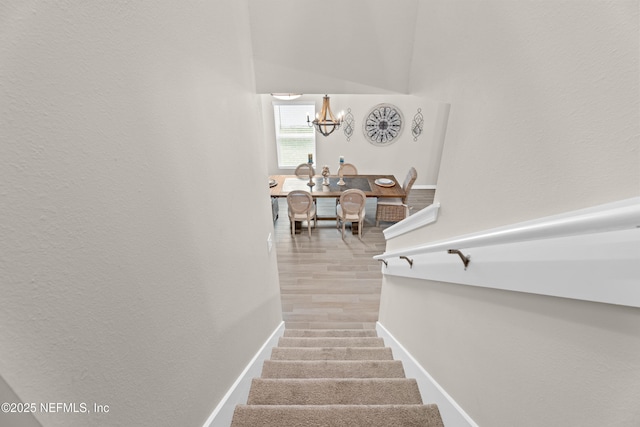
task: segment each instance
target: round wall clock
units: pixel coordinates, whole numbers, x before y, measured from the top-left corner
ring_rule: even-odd
[[[379,104],[372,108],[365,118],[363,125],[363,130],[366,138],[373,144],[377,146],[384,146],[389,145],[396,141],[402,130],[404,121],[402,114],[398,108],[393,104]]]

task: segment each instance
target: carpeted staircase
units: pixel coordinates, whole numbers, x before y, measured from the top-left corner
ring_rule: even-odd
[[[383,339],[378,337],[375,330],[310,330],[286,329],[277,347],[273,348],[270,360],[264,361],[262,377],[253,379],[247,403],[236,407],[231,427],[263,426],[267,427],[334,426],[398,427],[403,426],[443,427],[438,407],[432,403],[424,406],[416,381],[405,377],[402,362],[393,360],[391,349],[384,346]]]

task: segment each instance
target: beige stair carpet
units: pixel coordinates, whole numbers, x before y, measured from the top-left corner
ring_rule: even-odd
[[[289,329],[287,332],[286,337],[320,337],[324,338],[329,337],[377,337],[377,332],[372,329],[339,330],[307,329]]]
[[[278,347],[283,347],[363,347],[384,347],[384,342],[382,338],[374,337],[286,337],[286,336],[279,339]]]
[[[363,360],[299,361],[268,360],[264,362],[262,373],[262,378],[404,378],[404,373],[402,362],[393,360],[375,360],[373,361]]]
[[[275,379],[255,378],[252,383],[250,395],[247,403],[251,405],[267,405],[274,401],[288,405],[308,405],[355,404],[368,405],[383,404],[387,405],[402,404],[422,404],[421,398],[417,384],[414,379],[399,378],[371,379],[352,378],[344,379],[318,379],[312,382],[305,379]]]
[[[384,346],[383,338],[378,338],[375,330],[306,330],[288,329],[272,352],[271,359],[264,362],[262,376],[253,380],[247,403],[236,407],[231,427],[263,426],[268,427],[339,427],[383,427],[398,426],[444,427],[436,404],[423,404],[415,379],[406,379],[401,361],[393,360],[391,349]]]
[[[272,348],[271,360],[393,360],[392,350],[388,347],[354,347],[316,348],[306,347],[302,348],[290,347],[286,348],[278,347]]]
[[[242,426],[285,427],[389,427],[434,427],[443,425],[436,405],[310,405],[306,406],[294,405],[248,405],[238,408],[235,412],[232,427]]]

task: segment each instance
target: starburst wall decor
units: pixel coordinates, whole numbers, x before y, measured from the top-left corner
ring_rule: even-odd
[[[401,111],[395,106],[391,104],[379,104],[372,108],[365,118],[363,129],[364,134],[370,143],[377,146],[386,146],[392,144],[402,132],[404,120]]]

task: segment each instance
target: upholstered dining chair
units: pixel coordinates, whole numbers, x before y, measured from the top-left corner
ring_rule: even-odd
[[[346,163],[342,164],[341,169],[342,175],[357,175],[358,173],[357,169],[355,165],[351,163]]]
[[[409,207],[406,203],[408,198],[409,193],[413,185],[417,178],[417,172],[415,168],[411,167],[405,179],[402,187],[405,192],[405,196],[402,198],[379,198],[377,202],[376,213],[376,227],[378,227],[380,221],[398,222],[409,216]]]
[[[294,174],[300,178],[305,178],[312,177],[315,173],[315,171],[312,165],[307,163],[303,163],[299,165],[298,165],[295,170]]]
[[[357,189],[348,189],[341,194],[336,210],[337,218],[336,225],[338,229],[342,222],[342,237],[344,240],[346,222],[356,223],[358,223],[358,230],[359,238],[361,238],[365,215],[366,194],[361,190]]]
[[[295,175],[299,178],[304,179],[308,179],[308,185],[311,186],[315,185],[313,180],[314,174],[315,176],[315,171],[312,165],[308,163],[304,163],[297,166],[295,170]]]
[[[291,234],[295,236],[295,221],[307,221],[307,226],[309,235],[311,238],[311,221],[314,220],[314,227],[317,221],[316,214],[316,207],[312,196],[309,192],[302,190],[293,190],[287,194],[288,212],[289,218],[291,225]]]
[[[339,167],[338,174],[339,178],[340,176],[340,181],[337,183],[340,185],[344,185],[343,178],[343,176],[348,175],[357,175],[358,173],[357,169],[355,165],[351,163],[344,163]],[[339,202],[339,198],[336,198],[336,207]]]

